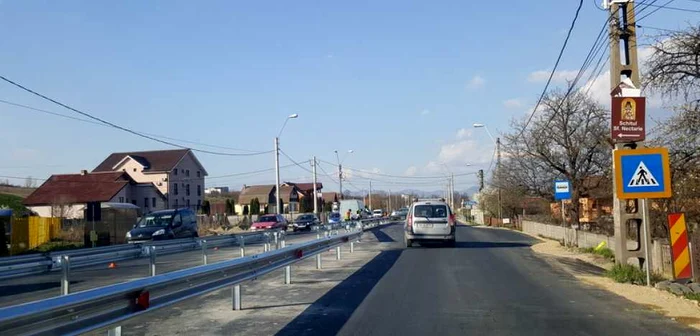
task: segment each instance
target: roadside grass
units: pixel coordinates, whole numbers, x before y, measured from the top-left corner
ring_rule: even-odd
[[[606,271],[605,275],[610,278],[619,283],[627,283],[639,285],[646,285],[646,273],[641,269],[633,265],[625,264],[615,264],[610,270]],[[650,278],[651,286],[666,279],[661,275],[652,271]]]
[[[32,249],[19,253],[19,255],[31,254],[40,253],[45,253],[83,248],[84,244],[81,242],[74,242],[66,241],[58,239],[55,239],[48,242],[42,244]]]
[[[700,293],[685,293],[683,296],[687,299],[696,301],[700,302]]]
[[[611,249],[607,248],[601,248],[596,250],[595,248],[591,247],[587,248],[580,248],[579,251],[585,253],[589,253],[597,255],[614,262],[615,261],[615,257],[614,253]]]

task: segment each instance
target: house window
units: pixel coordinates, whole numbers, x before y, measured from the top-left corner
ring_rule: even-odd
[[[177,208],[178,206],[178,199],[175,199],[174,202],[174,207]]]
[[[147,197],[145,197],[144,200],[144,207],[147,208],[149,207],[149,201]]]
[[[198,200],[197,203],[197,209],[200,209],[201,207],[201,200]]]
[[[187,170],[186,169],[185,174],[188,178],[190,176],[190,172],[191,171]]]
[[[201,173],[198,169],[196,176],[197,175],[198,178],[201,177]]]
[[[186,205],[189,209],[190,205],[190,199],[187,199],[186,201]]]
[[[152,199],[152,207],[155,208],[156,206],[156,199],[154,196]]]
[[[135,205],[137,205],[137,201],[136,200],[132,200],[132,204]]]
[[[190,196],[190,184],[186,184],[186,195],[189,196]]]
[[[119,197],[119,203],[124,203],[124,197]]]
[[[174,189],[173,191],[175,195],[178,195],[178,184],[174,184]]]
[[[178,170],[176,169],[173,170],[174,175],[178,175]]]
[[[181,173],[184,173],[184,169],[181,169]]]
[[[201,185],[197,185],[197,196],[201,196]]]

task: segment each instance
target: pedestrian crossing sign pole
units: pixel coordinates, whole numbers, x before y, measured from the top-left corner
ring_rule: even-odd
[[[639,148],[634,150],[620,149],[614,151],[614,169],[616,189],[618,198],[622,199],[651,198],[668,198],[672,196],[670,170],[667,148]]]

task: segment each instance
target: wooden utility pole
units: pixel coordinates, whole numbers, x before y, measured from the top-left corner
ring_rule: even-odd
[[[626,96],[640,96],[641,83],[638,64],[635,14],[635,6],[633,1],[610,0],[609,4],[610,16],[610,74],[611,96],[623,96],[623,88],[630,89]],[[640,267],[647,267],[650,271],[652,262],[649,251],[651,237],[648,223],[644,223],[643,218],[648,218],[648,208],[645,200],[637,199],[623,200],[618,198],[615,183],[613,183],[613,211],[615,238],[615,254],[616,262],[624,264],[630,258],[638,259]],[[630,250],[628,245],[627,234],[630,228],[631,224],[635,224],[636,235],[639,239],[639,246]],[[619,142],[615,144],[615,150],[626,149],[636,149],[645,147],[643,141],[635,142]],[[622,81],[631,82],[635,88],[631,88]],[[613,159],[613,171],[615,171],[615,164]]]

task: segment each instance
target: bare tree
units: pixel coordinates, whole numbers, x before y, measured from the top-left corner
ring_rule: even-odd
[[[567,210],[574,223],[578,223],[579,213],[579,200],[582,195],[597,187],[587,181],[592,177],[609,176],[611,167],[611,150],[608,137],[609,131],[609,119],[608,112],[591,98],[579,92],[573,92],[567,96],[564,92],[554,91],[545,95],[541,104],[542,108],[538,110],[525,131],[520,134],[527,121],[518,119],[512,123],[514,132],[505,136],[505,145],[506,159],[493,181],[502,187],[514,186],[530,195],[551,197],[553,193],[553,179],[558,178],[566,178],[572,183],[572,207]],[[611,181],[608,179],[596,179],[602,181]]]
[[[660,35],[655,43],[651,45],[652,53],[646,64],[648,69],[645,81],[647,87],[652,91],[658,92],[669,97],[683,96],[687,102],[697,102],[700,86],[700,26],[691,26],[688,30]]]
[[[75,214],[75,210],[70,202],[61,196],[56,196],[51,203],[50,207],[51,211],[51,217],[57,217],[62,218],[73,217]]]
[[[27,188],[33,188],[35,187],[35,183],[34,179],[30,176],[28,176],[25,180],[24,187]]]

